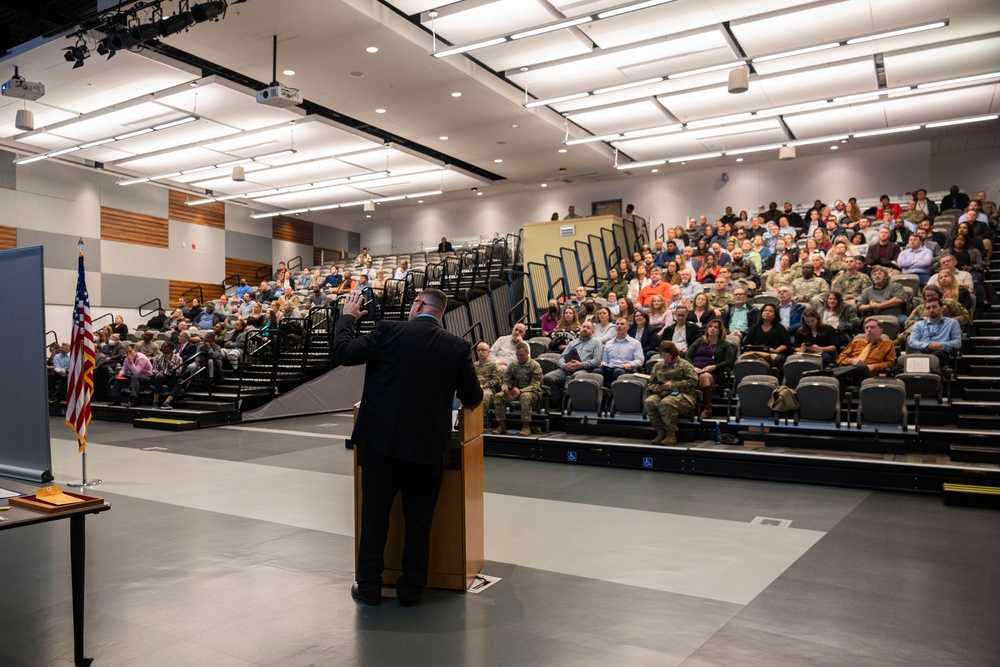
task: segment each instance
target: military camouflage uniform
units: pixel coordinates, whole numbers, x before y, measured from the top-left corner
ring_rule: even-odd
[[[845,270],[833,278],[831,290],[840,292],[843,296],[845,301],[855,301],[859,298],[862,291],[867,288],[872,286],[871,278],[860,272],[856,272],[854,276],[850,276]]]
[[[829,289],[826,281],[819,277],[814,277],[809,279],[803,278],[799,278],[794,281],[791,286],[796,300],[801,301],[807,301],[812,298],[821,294],[825,294]]]
[[[791,287],[792,283],[797,276],[792,268],[786,270],[774,269],[768,276],[766,283],[767,291],[777,291],[778,287],[783,286],[787,286]]]
[[[679,358],[670,366],[661,360],[653,367],[646,389],[645,407],[651,424],[658,433],[665,432],[669,438],[676,435],[678,417],[692,412],[696,404],[695,393],[698,383],[698,375],[693,365],[683,358]],[[672,383],[670,391],[655,393],[650,388],[668,381]]]
[[[714,309],[722,310],[727,306],[733,303],[733,297],[731,293],[727,292],[720,295],[714,290],[707,292],[708,306]]]
[[[484,420],[488,419],[488,412],[493,406],[493,398],[500,390],[502,386],[504,378],[504,371],[498,364],[488,358],[485,362],[476,361],[474,365],[484,395],[482,404],[483,406]]]
[[[537,361],[529,358],[526,363],[521,364],[516,361],[508,366],[502,387],[502,391],[493,395],[494,411],[499,422],[504,423],[507,403],[516,400],[520,403],[522,423],[526,425],[530,424],[532,410],[539,403],[542,392],[542,370]],[[521,393],[518,399],[509,398],[504,392],[515,387],[519,388]]]

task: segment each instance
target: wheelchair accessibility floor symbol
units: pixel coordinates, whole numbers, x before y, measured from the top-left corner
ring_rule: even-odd
[[[644,468],[652,468],[653,466],[653,458],[651,457],[643,457],[642,462],[643,469]]]
[[[577,460],[577,453],[573,451],[569,451],[571,452],[567,452],[567,461],[570,462],[576,462]]]

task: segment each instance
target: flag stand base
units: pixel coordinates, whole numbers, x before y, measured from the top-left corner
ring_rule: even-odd
[[[87,479],[87,453],[83,452],[81,456],[82,462],[82,479],[68,482],[65,484],[70,487],[78,487],[83,488],[102,484],[102,480],[98,479]]]

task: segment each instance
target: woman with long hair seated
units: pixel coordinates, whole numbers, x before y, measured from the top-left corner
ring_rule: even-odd
[[[561,353],[570,342],[578,337],[580,324],[576,310],[572,307],[568,306],[563,309],[562,316],[551,335],[550,350]]]
[[[787,330],[781,323],[777,305],[768,303],[761,307],[758,321],[747,332],[743,339],[743,348],[758,347],[768,355],[772,364],[780,366],[784,363],[786,356],[792,344],[790,336]],[[757,353],[752,351],[743,355],[745,358],[748,354],[756,357]]]
[[[593,322],[594,326],[594,335],[602,344],[615,337],[616,333],[614,322],[609,309],[605,306],[598,309],[596,314],[596,318]]]
[[[845,303],[843,296],[840,292],[831,290],[824,298],[824,304],[820,314],[820,318],[823,324],[841,333],[841,343],[846,343],[851,337],[860,331],[861,325],[860,319],[855,308]]]
[[[665,283],[672,285],[681,285],[681,278],[677,263],[671,260],[664,265],[662,278]]]
[[[633,299],[628,298],[623,299],[619,299],[617,303],[619,304],[619,311],[618,316],[625,318],[627,322],[631,325],[633,321],[634,314],[636,310]]]
[[[944,299],[957,301],[963,307],[971,311],[973,304],[971,296],[966,289],[957,282],[954,272],[950,270],[941,270],[937,275],[937,285],[941,291],[941,294]]]
[[[715,255],[710,252],[704,256],[701,267],[699,267],[695,280],[701,284],[713,283],[718,276],[719,267],[717,263]]]
[[[802,315],[802,323],[795,335],[795,351],[799,353],[821,355],[823,366],[830,366],[834,364],[838,348],[839,338],[837,330],[824,324],[816,310],[812,308],[806,308]]]
[[[542,336],[549,336],[555,329],[558,323],[560,316],[558,302],[554,299],[550,299],[547,310],[542,315],[540,319],[540,327]]]
[[[688,319],[700,329],[703,330],[709,321],[715,317],[715,310],[710,307],[707,294],[703,292],[696,294],[692,304]]]
[[[634,302],[642,288],[648,286],[651,282],[648,270],[645,264],[639,264],[635,271],[635,277],[629,281],[628,290],[626,296]]]
[[[658,333],[673,323],[673,315],[669,308],[665,299],[660,294],[655,294],[650,299],[649,311],[648,313],[650,326],[654,328]]]
[[[726,329],[721,319],[714,318],[706,325],[704,335],[698,339],[689,347],[685,356],[699,374],[698,386],[702,393],[702,411],[700,416],[704,419],[711,418],[714,389],[717,385],[724,384],[727,374],[732,370],[736,360],[738,351],[736,345],[726,340]]]
[[[647,312],[644,309],[640,308],[635,310],[634,321],[629,330],[629,336],[638,340],[642,347],[644,355],[644,359],[649,359],[656,354],[660,338],[656,329],[650,325]]]

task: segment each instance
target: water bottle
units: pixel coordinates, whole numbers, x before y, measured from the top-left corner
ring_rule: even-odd
[[[720,426],[717,422],[715,430],[715,437],[714,439],[716,444],[720,444],[722,440],[722,435]]]

